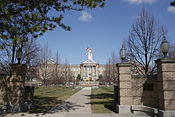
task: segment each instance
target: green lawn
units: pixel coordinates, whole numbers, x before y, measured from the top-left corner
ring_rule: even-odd
[[[112,106],[112,102],[114,99],[113,100],[114,95],[113,97],[114,93],[114,89],[113,86],[109,87],[106,87],[102,86],[104,87],[94,88],[92,89],[91,104],[91,108],[93,113],[111,113],[113,112],[112,109],[113,111]]]
[[[76,89],[72,87],[58,86],[45,86],[37,88],[35,90],[34,96],[35,94],[34,98],[35,102],[35,108],[29,111],[31,113],[44,113],[48,111],[52,107],[62,102],[68,98],[72,95],[80,90],[80,88],[76,88]]]

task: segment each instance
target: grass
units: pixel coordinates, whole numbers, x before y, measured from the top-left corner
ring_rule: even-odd
[[[48,112],[51,108],[67,99],[72,95],[80,90],[80,88],[77,88],[75,89],[71,87],[59,86],[44,86],[42,87],[36,88],[34,94],[35,108],[29,111],[31,113],[44,113]]]
[[[112,103],[114,99],[113,100],[114,95],[113,97],[114,93],[114,89],[113,86],[109,87],[106,87],[102,86],[104,87],[94,88],[92,89],[91,104],[92,113],[112,113],[113,109],[112,107]]]

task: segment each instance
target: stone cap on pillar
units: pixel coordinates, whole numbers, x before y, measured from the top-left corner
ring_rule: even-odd
[[[28,66],[25,64],[10,64],[10,66]]]
[[[156,64],[165,63],[175,63],[175,58],[163,58],[155,60]]]
[[[23,66],[23,67],[27,67],[27,65],[25,64],[10,64],[11,68],[12,66],[16,67]]]
[[[130,67],[132,64],[128,62],[124,62],[126,63],[117,63],[116,66],[119,67]]]
[[[118,73],[120,74],[124,74],[127,75],[125,74],[131,75],[131,65],[133,64],[126,62],[128,63],[119,63],[115,66],[118,67],[118,71],[119,69]]]
[[[20,75],[24,75],[26,71],[27,67],[27,65],[25,64],[10,64],[11,70],[12,75],[13,74]]]
[[[170,72],[175,72],[175,59],[173,58],[162,58],[164,59],[159,59],[155,61],[157,65],[157,71],[160,73],[165,72],[169,72],[166,74],[170,75]],[[175,76],[173,75],[175,74],[171,75],[171,76]]]

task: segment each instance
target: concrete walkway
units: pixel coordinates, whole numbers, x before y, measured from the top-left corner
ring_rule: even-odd
[[[130,114],[123,114],[121,115],[113,113],[111,114],[92,114],[91,110],[90,99],[91,91],[91,87],[86,87],[84,88],[72,96],[63,103],[60,106],[60,104],[52,108],[49,112],[50,113],[44,114],[25,114],[27,113],[10,114],[6,115],[5,117],[38,117],[149,117],[147,116],[136,115]],[[0,116],[1,117],[1,114]]]
[[[91,87],[86,87],[84,88],[75,94],[73,95],[63,103],[61,104],[59,104],[51,109],[47,114],[29,114],[25,113],[11,114],[5,115],[5,117],[18,117],[22,116],[27,117],[37,117],[35,116],[44,117],[91,117],[91,108],[90,99],[91,91]],[[1,114],[0,116],[1,117]]]
[[[50,112],[53,113],[57,112],[61,113],[74,114],[84,113],[85,114],[91,114],[90,96],[91,94],[91,87],[86,87],[84,88],[72,96],[64,102],[64,103],[53,108],[52,108]]]

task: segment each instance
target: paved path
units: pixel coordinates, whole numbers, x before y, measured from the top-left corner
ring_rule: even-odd
[[[64,102],[64,103],[53,108],[52,108],[50,112],[53,113],[57,112],[61,113],[74,114],[72,113],[77,114],[82,113],[87,114],[91,114],[90,96],[91,94],[91,87],[86,87],[84,88],[72,96]]]
[[[51,109],[49,113],[45,114],[25,114],[27,113],[10,114],[9,114],[4,117],[144,117],[144,116],[129,114],[125,114],[121,115],[113,113],[111,114],[92,114],[91,110],[90,99],[91,91],[91,87],[86,87],[84,88],[72,96],[68,99],[62,104],[55,107]],[[1,117],[1,114],[0,116]]]

